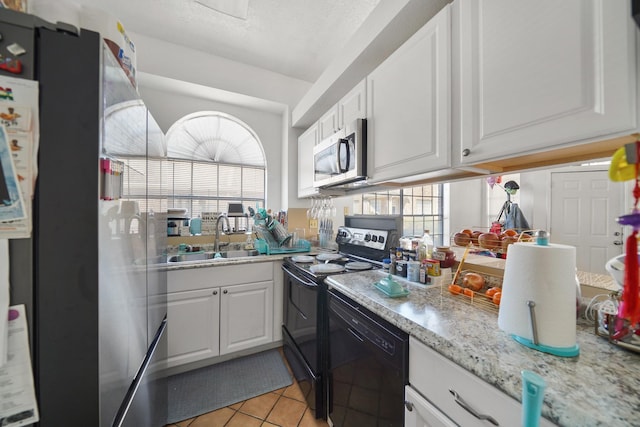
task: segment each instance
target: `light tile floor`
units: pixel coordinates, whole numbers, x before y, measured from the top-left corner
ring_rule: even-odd
[[[168,427],[328,427],[327,421],[316,420],[308,407],[302,392],[294,377],[293,384],[285,388],[280,389],[193,418],[169,425]],[[290,372],[291,370],[285,358],[283,358]]]

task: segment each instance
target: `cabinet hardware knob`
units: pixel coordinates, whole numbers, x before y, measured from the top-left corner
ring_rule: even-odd
[[[465,157],[469,156],[471,152],[470,149],[465,149],[462,151],[462,155]]]
[[[464,409],[475,417],[481,420],[486,420],[495,425],[495,426],[499,426],[499,422],[489,415],[482,414],[478,412],[466,402],[462,398],[455,390],[449,389],[450,393],[454,396],[455,402],[459,405]]]
[[[216,291],[215,289],[213,292],[213,295],[217,295],[218,293],[217,289]]]
[[[405,401],[405,406],[408,411],[411,412],[413,411],[413,404],[411,402],[407,401]]]
[[[618,231],[617,231],[612,234],[615,236],[621,236],[622,233]]]
[[[226,294],[228,293],[228,290],[224,289],[226,290],[223,290],[223,293]]]

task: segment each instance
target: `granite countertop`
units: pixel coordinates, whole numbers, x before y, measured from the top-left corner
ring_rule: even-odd
[[[637,411],[640,406],[640,355],[614,346],[605,339],[595,335],[593,325],[583,319],[578,320],[577,341],[580,347],[580,356],[572,358],[565,358],[542,353],[519,344],[497,327],[498,313],[471,305],[463,299],[450,295],[446,288],[412,283],[395,276],[411,293],[406,297],[390,299],[371,285],[385,276],[381,270],[328,276],[328,285],[343,293],[397,326],[441,354],[517,400],[521,400],[521,369],[531,370],[542,376],[547,383],[542,411],[544,417],[561,426],[640,426],[640,416]]]
[[[287,256],[291,256],[291,254],[275,254],[273,255],[260,255],[243,257],[229,258],[222,258],[203,260],[186,261],[167,263],[167,271],[199,268],[207,268],[217,266],[258,263],[265,262],[280,261]]]

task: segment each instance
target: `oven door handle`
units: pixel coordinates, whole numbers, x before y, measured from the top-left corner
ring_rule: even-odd
[[[317,288],[317,284],[304,279],[295,274],[290,268],[284,265],[282,267],[285,272],[299,283],[308,288]]]

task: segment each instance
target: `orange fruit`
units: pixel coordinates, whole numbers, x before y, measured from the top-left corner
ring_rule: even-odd
[[[487,289],[485,293],[485,295],[489,297],[493,297],[497,292],[501,292],[501,288],[497,287],[492,287],[488,289]]]
[[[474,296],[474,291],[470,289],[466,288],[464,288],[463,292],[465,296],[472,297]]]
[[[461,233],[467,234],[470,238],[472,236],[473,232],[471,229],[465,229],[461,230]]]
[[[507,236],[511,236],[511,237],[519,235],[518,234],[518,232],[516,230],[512,229],[507,229],[502,233],[505,234]]]
[[[492,300],[495,305],[500,305],[501,297],[501,292],[497,292],[493,295]]]
[[[453,294],[460,294],[462,291],[462,287],[458,285],[452,284],[453,285],[449,285],[448,290]]]

